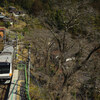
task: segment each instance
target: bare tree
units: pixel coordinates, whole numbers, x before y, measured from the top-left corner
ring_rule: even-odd
[[[48,89],[49,93],[54,100],[62,99],[63,97],[69,93],[71,94],[71,88],[69,87],[73,86],[74,89],[75,87],[75,83],[73,80],[78,71],[80,71],[85,68],[85,67],[89,60],[98,49],[99,51],[100,47],[99,42],[95,42],[95,40],[93,45],[92,40],[92,42],[88,42],[88,36],[90,39],[91,34],[87,30],[88,27],[93,27],[90,20],[91,16],[94,16],[95,14],[92,8],[90,7],[86,7],[88,6],[87,2],[70,3],[72,2],[70,0],[66,3],[64,0],[59,0],[59,6],[54,6],[47,12],[45,18],[44,16],[44,20],[42,16],[42,20],[41,22],[44,27],[49,30],[49,32],[43,31],[44,29],[37,32],[37,31],[32,34],[31,38],[31,40],[29,36],[29,39],[32,43],[32,48],[34,60],[33,64],[38,65],[39,68],[41,66],[43,70],[42,71],[38,71],[35,77],[40,76],[38,79],[44,82],[45,79],[45,84],[43,84],[45,89]],[[71,60],[69,65],[69,67],[67,61],[69,57]],[[94,44],[95,44],[98,44],[96,48],[95,46]],[[61,5],[64,4],[64,7]],[[49,78],[44,78],[44,77],[48,77]],[[34,74],[35,76],[35,71]],[[44,22],[45,20],[45,24]],[[74,36],[74,40],[73,38]]]
[[[100,46],[96,47],[90,51],[90,53],[86,54],[88,55],[84,57],[86,58],[84,59],[80,62],[79,63],[80,56],[78,59],[77,57],[81,54],[82,54],[82,48],[80,47],[78,51],[74,54],[74,58],[75,56],[77,59],[76,58],[76,63],[71,69],[69,73],[64,66],[65,61],[66,57],[65,55],[71,48],[72,50],[73,45],[72,43],[69,47],[67,42],[68,38],[67,37],[69,33],[69,30],[75,28],[75,27],[79,27],[87,25],[90,25],[90,22],[88,22],[89,15],[94,14],[94,12],[89,12],[90,10],[89,11],[84,8],[87,6],[87,2],[86,1],[83,5],[82,1],[81,3],[76,4],[72,6],[71,4],[69,9],[69,7],[65,7],[65,9],[60,10],[59,11],[57,7],[56,11],[54,8],[54,15],[52,11],[51,14],[52,15],[47,14],[48,18],[47,16],[45,20],[44,26],[51,31],[51,35],[52,34],[54,38],[53,38],[55,43],[57,44],[59,53],[59,69],[61,69],[64,80],[63,79],[62,85],[58,91],[58,92],[57,96],[59,94],[60,96],[61,92],[62,90],[63,92],[63,87],[66,86],[67,83],[73,74],[74,74],[83,67],[84,67],[91,56],[92,54],[100,48]],[[81,33],[78,37],[79,39],[81,35],[82,37],[82,34]],[[86,39],[87,37],[87,33],[85,37]],[[85,17],[87,16],[88,18]],[[60,94],[59,92],[60,90]],[[80,46],[80,43],[79,44]]]

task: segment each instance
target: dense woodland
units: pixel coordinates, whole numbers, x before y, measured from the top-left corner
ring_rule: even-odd
[[[57,4],[57,5],[63,2],[66,2],[66,0],[53,0],[55,1],[51,0],[0,0],[0,5],[2,6],[6,5],[10,3],[10,4],[15,5],[13,4],[19,5],[25,9],[29,11],[27,12],[33,13],[33,14],[43,10],[50,10],[53,5],[53,4]],[[100,1],[98,0],[89,0],[90,4],[93,6],[95,6],[93,7],[97,9],[100,10],[99,4],[100,6]],[[72,3],[78,2],[82,2],[85,0],[71,0]],[[67,1],[70,2],[70,0]]]
[[[0,5],[4,7],[5,5],[9,6],[10,5],[16,5],[21,7],[25,10],[26,10],[30,17],[29,17],[27,21],[27,18],[23,19],[27,24],[27,26],[23,29],[25,33],[25,39],[26,39],[31,43],[31,47],[32,59],[31,61],[33,66],[32,70],[31,70],[34,76],[39,82],[43,88],[45,93],[45,97],[43,97],[47,100],[99,100],[100,98],[100,43],[100,0],[1,0]],[[36,99],[35,94],[32,98],[39,100],[37,97]],[[71,60],[67,61],[69,57]]]

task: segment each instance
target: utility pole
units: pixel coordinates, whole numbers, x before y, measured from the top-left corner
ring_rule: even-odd
[[[31,53],[30,49],[30,45],[29,43],[28,52],[28,90],[29,92],[30,80],[30,69],[31,65],[30,58]]]

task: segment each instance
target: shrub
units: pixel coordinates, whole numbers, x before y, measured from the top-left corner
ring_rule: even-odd
[[[5,26],[5,23],[4,22],[0,22],[0,26]]]
[[[10,22],[6,22],[5,25],[5,26],[7,29],[10,25],[11,27]]]

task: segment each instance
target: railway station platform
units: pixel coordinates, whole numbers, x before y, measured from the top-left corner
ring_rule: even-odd
[[[16,99],[17,95],[17,90],[18,84],[17,86],[18,80],[18,70],[14,70],[14,71],[11,83],[8,96],[8,100],[18,100]]]
[[[17,70],[14,70],[12,79],[9,91],[8,95],[8,99],[6,100],[28,100],[26,92],[26,88],[25,79],[25,71],[22,65],[21,67],[23,68],[19,68],[18,66]],[[25,67],[26,66],[24,66],[24,67]]]

